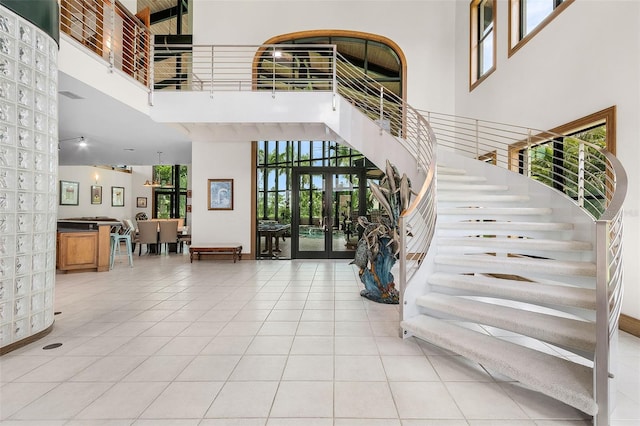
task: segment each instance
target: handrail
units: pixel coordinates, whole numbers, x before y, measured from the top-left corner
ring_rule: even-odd
[[[512,171],[520,173],[545,184],[565,194],[594,218],[599,218],[609,206],[615,193],[615,183],[612,164],[607,160],[606,149],[594,144],[571,136],[568,149],[552,144],[556,140],[567,137],[566,135],[524,127],[427,111],[417,110],[427,118],[437,136],[441,148],[453,150],[464,156],[481,160]]]

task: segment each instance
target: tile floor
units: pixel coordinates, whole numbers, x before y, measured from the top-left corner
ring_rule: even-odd
[[[190,264],[187,255],[135,256],[133,269],[119,259],[112,272],[57,275],[56,320],[53,332],[43,339],[0,358],[0,421],[1,425],[76,426],[197,426],[243,425],[252,426],[465,426],[587,425],[592,423],[582,413],[485,370],[479,365],[415,339],[398,339],[398,306],[376,304],[360,297],[356,270],[346,261],[226,261],[204,260]],[[612,426],[640,425],[640,340],[623,333],[620,338],[618,403]],[[62,347],[43,351],[46,344],[58,342]]]

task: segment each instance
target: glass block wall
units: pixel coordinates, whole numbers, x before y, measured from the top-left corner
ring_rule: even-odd
[[[46,329],[53,323],[54,290],[56,266],[57,165],[58,159],[57,44],[48,34],[0,5],[0,351],[10,345]]]

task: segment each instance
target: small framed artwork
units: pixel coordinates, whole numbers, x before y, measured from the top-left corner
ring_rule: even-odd
[[[192,190],[187,190],[186,193],[186,197],[188,198],[192,198]]]
[[[79,205],[79,183],[71,181],[60,180],[60,190],[59,197],[60,195],[59,205]]]
[[[186,207],[186,212],[192,212],[192,206],[191,204],[187,204]]]
[[[146,208],[147,206],[147,197],[137,197],[136,200],[136,207],[139,208]]]
[[[125,205],[124,198],[124,192],[125,188],[123,187],[118,187],[112,186],[111,189],[111,205],[115,207],[120,207]]]
[[[208,210],[233,210],[233,179],[208,179]]]
[[[102,204],[102,186],[95,185],[91,185],[91,204]]]

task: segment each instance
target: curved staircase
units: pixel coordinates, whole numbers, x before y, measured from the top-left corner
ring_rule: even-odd
[[[424,289],[412,300],[405,299],[405,304],[415,303],[417,315],[406,315],[401,324],[406,336],[412,335],[472,359],[490,370],[506,375],[534,389],[594,416],[599,412],[594,392],[593,362],[596,348],[596,257],[593,231],[585,220],[587,216],[568,200],[557,199],[541,200],[541,193],[554,191],[532,181],[529,186],[520,184],[514,175],[515,188],[503,183],[502,179],[481,174],[484,165],[479,164],[473,174],[453,163],[439,167],[437,173],[437,219],[433,240],[427,262]],[[448,162],[457,157],[449,155]]]

